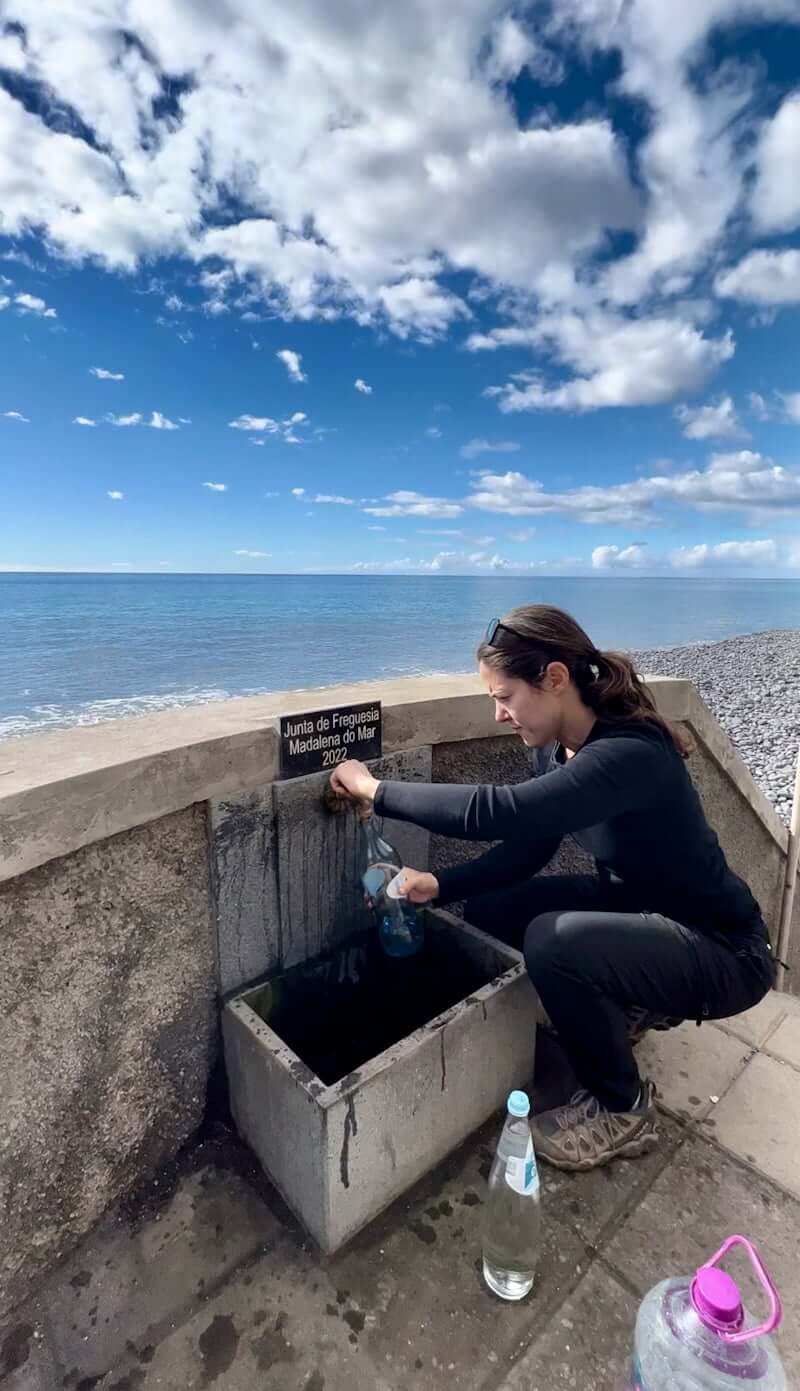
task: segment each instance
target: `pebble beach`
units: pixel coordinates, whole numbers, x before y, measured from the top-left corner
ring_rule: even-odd
[[[800,736],[800,630],[775,630],[708,643],[665,649],[638,650],[630,653],[640,672],[691,679],[735,745],[757,782],[785,822],[789,822]]]

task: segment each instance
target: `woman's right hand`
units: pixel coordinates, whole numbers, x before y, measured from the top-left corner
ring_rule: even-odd
[[[435,876],[429,872],[421,871],[406,867],[403,871],[402,879],[398,886],[401,890],[404,897],[414,904],[425,904],[437,898],[439,893],[439,883]]]

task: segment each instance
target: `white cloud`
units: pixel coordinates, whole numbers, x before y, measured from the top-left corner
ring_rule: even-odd
[[[459,449],[460,456],[466,459],[473,459],[484,453],[496,453],[501,454],[518,452],[521,446],[517,442],[511,441],[500,441],[492,442],[482,438],[473,438]]]
[[[354,383],[355,390],[362,394],[372,394],[373,390],[372,386],[367,384],[365,380],[361,378],[357,378]]]
[[[747,438],[748,433],[738,420],[733,400],[730,396],[724,396],[717,402],[698,407],[678,406],[675,411],[675,415],[683,427],[684,436],[691,439],[726,438],[736,439]]]
[[[123,427],[131,427],[140,425],[143,419],[141,413],[136,412],[125,416],[115,415],[111,413],[106,416],[106,420],[114,426]]]
[[[277,433],[280,427],[277,421],[268,417],[257,417],[250,414],[244,414],[229,422],[229,428],[250,431],[265,431],[269,433]]]
[[[42,298],[26,293],[17,293],[14,297],[14,302],[19,312],[25,314],[32,314],[39,317],[48,318],[57,318],[57,311],[53,308],[48,306]]]
[[[305,489],[301,487],[296,487],[291,489],[292,495],[298,498],[304,497],[305,493]]]
[[[596,570],[621,569],[637,569],[645,565],[646,561],[645,552],[641,545],[633,544],[622,548],[615,545],[602,545],[593,549],[591,557],[592,568]]]
[[[677,569],[696,569],[711,566],[751,566],[775,566],[780,558],[775,540],[769,539],[748,541],[730,541],[713,544],[699,544],[689,547],[680,548],[672,552],[669,558],[671,565]]]
[[[442,438],[442,430],[435,426],[428,426],[425,431],[426,436],[432,440],[436,440]]]
[[[216,492],[223,492],[227,491],[228,486],[226,483],[214,482],[204,482],[202,485],[203,487]]]
[[[180,428],[178,424],[174,422],[158,411],[152,411],[150,422],[147,422],[150,428],[169,431],[176,430]]]
[[[496,537],[492,535],[486,535],[488,536],[476,537],[475,540],[475,545],[482,547],[489,546],[495,543]]]
[[[466,501],[469,506],[485,511],[512,516],[560,514],[572,515],[584,523],[649,524],[657,518],[659,507],[678,504],[700,511],[739,511],[756,521],[766,515],[788,515],[800,513],[800,471],[777,465],[755,451],[743,450],[713,456],[704,468],[646,476],[632,481],[605,485],[586,485],[560,492],[547,490],[541,482],[511,471],[501,475],[482,472]]]
[[[117,490],[108,490],[107,493],[108,498],[114,501],[119,501],[123,500],[125,496],[124,492]]]
[[[340,495],[318,494],[309,501],[320,504],[335,504],[349,506],[355,505],[355,499]]]
[[[124,374],[115,372],[110,370],[99,367],[91,367],[89,370],[90,374],[101,380],[105,380],[120,381],[124,380]]]
[[[271,554],[259,550],[243,549],[238,549],[233,552],[238,556],[250,559],[262,558],[266,558]]]
[[[301,11],[278,0],[227,0],[224,6],[176,0],[57,5],[6,0],[2,61],[48,97],[50,107],[76,113],[69,130],[91,129],[91,140],[56,129],[4,89],[0,94],[3,232],[12,237],[40,232],[52,254],[129,272],[160,257],[183,257],[196,265],[209,316],[232,310],[305,320],[346,316],[406,338],[434,339],[470,314],[469,295],[500,288],[536,297],[546,311],[608,303],[641,308],[650,295],[685,295],[692,276],[713,258],[742,201],[760,106],[752,100],[755,64],[728,61],[696,71],[710,34],[734,29],[743,17],[798,19],[797,0],[704,0],[675,7],[652,0],[559,0],[548,20],[526,4],[511,12],[497,0],[408,0],[403,4],[333,6],[325,0],[307,0]],[[613,94],[637,108],[644,137],[633,151],[605,116],[586,110],[560,123],[544,102],[522,126],[509,82],[526,69],[539,83],[559,80],[561,65],[587,64],[609,52],[618,68]],[[770,161],[787,118],[782,112],[762,138],[757,157],[765,210],[770,204]],[[634,248],[620,257],[608,236],[618,230]],[[169,103],[161,101],[175,73],[183,79]]]
[[[23,414],[15,410],[8,410],[3,413],[4,417],[21,423],[30,423],[30,419]]]
[[[301,383],[307,381],[307,377],[302,368],[302,355],[290,349],[284,349],[276,352],[276,356],[286,367],[290,380],[296,383]]]
[[[784,305],[800,303],[800,250],[761,250],[751,251],[736,265],[720,273],[715,279],[715,288],[718,295],[760,305]]]
[[[502,412],[537,410],[587,411],[605,407],[661,404],[701,387],[709,376],[735,352],[731,333],[709,340],[689,321],[665,316],[631,319],[598,309],[585,314],[570,312],[545,316],[527,330],[530,342],[548,350],[579,375],[551,387],[538,371],[517,373],[506,386],[489,388],[486,394],[497,398]]]
[[[10,305],[11,301],[9,296],[0,294],[0,311],[5,310]]]
[[[797,174],[798,151],[800,151],[800,92],[796,92],[785,99],[774,118],[766,125],[762,133],[756,157],[758,175],[751,195],[751,205],[754,222],[759,229],[766,232],[789,232],[800,223],[800,181]]]
[[[437,497],[428,497],[414,491],[400,490],[388,495],[383,504],[376,506],[366,506],[362,509],[369,515],[381,517],[405,516],[454,517],[461,515],[465,509],[460,503]]]
[[[73,424],[86,427],[96,427],[96,422],[94,419],[83,416],[76,416],[73,420]]]
[[[373,532],[386,532],[386,526],[376,524],[367,526],[366,530]]]
[[[536,533],[536,528],[522,528],[510,532],[506,535],[508,540],[516,544],[526,544]]]
[[[244,414],[228,422],[229,428],[250,432],[250,443],[260,445],[265,441],[252,437],[257,433],[280,437],[288,445],[297,445],[306,443],[307,439],[297,434],[297,430],[310,425],[308,417],[304,412],[295,412],[289,417],[281,421],[268,417],[261,417],[250,414]]]
[[[800,424],[800,392],[786,392],[775,391],[769,401],[762,395],[758,393],[750,393],[748,399],[750,408],[761,421],[776,420],[783,423]]]

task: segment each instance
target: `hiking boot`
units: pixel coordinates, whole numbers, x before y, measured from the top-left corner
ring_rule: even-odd
[[[658,1132],[654,1101],[655,1089],[650,1081],[642,1081],[639,1104],[630,1112],[611,1112],[604,1107],[584,1089],[575,1093],[570,1103],[532,1118],[531,1126],[536,1155],[557,1169],[581,1172],[602,1166],[617,1157],[638,1157],[654,1149],[658,1143]]]
[[[636,1046],[649,1031],[665,1031],[679,1026],[685,1021],[680,1018],[663,1015],[638,1007],[633,1007],[627,1011],[628,1038],[631,1046]]]

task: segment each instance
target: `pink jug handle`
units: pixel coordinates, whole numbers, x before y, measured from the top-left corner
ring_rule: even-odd
[[[740,1235],[731,1235],[716,1254],[704,1264],[704,1268],[716,1266],[733,1246],[738,1245],[744,1247],[757,1274],[769,1302],[770,1310],[767,1320],[759,1326],[730,1333],[724,1332],[720,1334],[727,1343],[742,1343],[773,1332],[782,1320],[782,1306],[780,1297],[773,1281],[763,1262],[755,1245],[748,1239]]]

